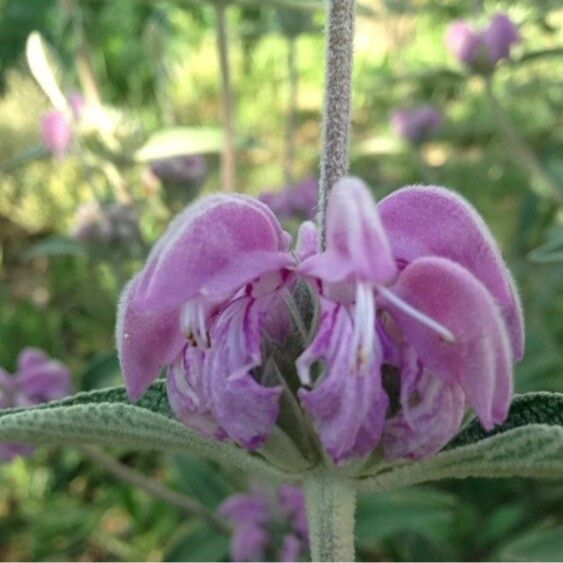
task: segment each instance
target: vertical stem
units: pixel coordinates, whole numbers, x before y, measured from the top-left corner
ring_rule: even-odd
[[[494,93],[491,80],[488,78],[486,81],[486,90],[489,102],[493,110],[493,114],[498,126],[505,138],[508,144],[511,145],[517,156],[520,163],[524,165],[529,171],[531,176],[536,178],[559,204],[563,207],[563,191],[547,172],[534,152],[522,136],[501,104]]]
[[[226,24],[226,7],[220,0],[215,3],[216,18],[217,46],[221,77],[221,93],[222,115],[225,133],[225,138],[222,157],[221,171],[222,177],[223,189],[227,191],[235,191],[236,173],[235,135],[234,114],[234,98],[232,90],[228,52],[228,42]]]
[[[348,562],[354,560],[354,527],[356,496],[356,491],[348,484],[340,478],[327,472],[319,472],[307,480],[304,484],[306,498],[312,561],[317,562]]]
[[[68,13],[70,18],[72,18],[78,43],[76,55],[76,63],[79,79],[84,95],[89,102],[99,105],[101,104],[101,98],[98,85],[92,63],[90,53],[89,45],[86,37],[82,20],[82,15],[79,7],[75,0],[60,0],[61,7]]]
[[[335,183],[348,172],[348,158],[352,85],[353,55],[353,43],[355,12],[355,0],[328,0],[325,93],[323,135],[323,148],[321,166],[319,202],[317,220],[320,236],[321,249],[324,249],[326,239],[325,224],[327,203],[331,191]]]
[[[295,155],[295,138],[297,106],[298,90],[298,78],[299,78],[296,59],[297,57],[297,38],[294,36],[287,36],[287,59],[289,91],[288,94],[288,111],[286,125],[284,179],[286,185],[292,184],[294,180],[293,171],[293,167]]]

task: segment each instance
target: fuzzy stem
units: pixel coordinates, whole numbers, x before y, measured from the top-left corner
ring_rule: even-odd
[[[293,169],[295,154],[295,137],[298,89],[298,82],[299,76],[297,66],[297,39],[293,36],[287,36],[287,56],[288,78],[289,91],[288,94],[288,112],[286,124],[284,180],[286,185],[292,184],[294,180]]]
[[[325,470],[312,475],[304,484],[309,524],[312,562],[348,562],[354,560],[354,530],[356,491],[345,481]]]
[[[225,133],[225,137],[222,158],[221,170],[223,189],[230,192],[235,191],[236,173],[235,136],[234,111],[234,98],[232,89],[228,51],[228,42],[226,20],[226,7],[221,1],[215,2],[216,22],[216,36],[218,56],[220,66],[221,80],[221,93],[222,115]]]
[[[517,155],[519,163],[525,166],[530,173],[531,177],[535,177],[558,203],[561,206],[563,206],[563,191],[545,169],[534,152],[520,133],[518,129],[513,123],[510,117],[494,93],[491,80],[487,78],[486,85],[486,90],[489,102],[493,110],[494,118],[500,130],[507,142],[513,149]]]
[[[109,473],[158,499],[180,508],[183,512],[200,517],[213,528],[222,533],[230,534],[230,526],[206,507],[195,500],[181,493],[174,491],[147,477],[119,462],[99,448],[92,446],[82,446],[81,450],[88,457],[104,468]]]
[[[320,187],[317,221],[320,235],[320,247],[324,250],[326,239],[326,209],[330,193],[335,183],[347,173],[349,164],[348,158],[352,91],[353,45],[355,10],[355,0],[328,0],[325,95],[323,123],[323,148],[321,164]]]

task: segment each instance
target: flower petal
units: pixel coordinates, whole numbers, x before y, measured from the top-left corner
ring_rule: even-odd
[[[279,400],[282,390],[282,386],[268,387],[258,384],[251,371],[262,363],[260,346],[262,332],[269,311],[270,295],[256,299],[245,296],[231,303],[218,319],[211,333],[212,346],[206,358],[204,379],[213,414],[219,423],[233,439],[248,449],[255,449],[263,445],[276,421],[279,409]]]
[[[167,231],[154,247],[140,276],[135,303],[142,310],[155,310],[179,306],[201,292],[207,295],[226,294],[233,292],[264,273],[282,268],[293,264],[293,259],[287,251],[287,237],[273,214],[266,205],[251,197],[239,195],[213,195],[189,207],[174,219]]]
[[[493,18],[489,26],[483,34],[483,43],[487,46],[492,61],[495,63],[501,59],[509,57],[511,45],[520,42],[520,36],[518,28],[510,19],[506,14],[497,13]]]
[[[298,233],[295,249],[295,254],[298,260],[301,262],[317,253],[318,239],[316,225],[311,221],[305,221],[300,226]]]
[[[279,557],[279,562],[294,562],[299,561],[301,553],[303,549],[302,543],[296,535],[292,534],[286,534],[283,539]]]
[[[467,401],[474,409],[487,431],[506,418],[512,390],[512,360],[508,333],[495,301],[485,286],[463,267],[447,259],[435,257],[418,258],[404,269],[393,289],[394,293],[413,307],[446,327],[454,335],[455,343],[449,343],[442,340],[438,334],[392,304],[382,300],[382,306],[389,311],[402,332],[404,340],[412,346],[424,368],[448,383],[461,385],[466,395]]]
[[[269,533],[265,529],[260,526],[250,525],[244,525],[235,528],[231,543],[231,553],[233,561],[243,562],[264,561],[266,557],[266,550],[271,540]]]
[[[230,520],[235,524],[265,524],[271,517],[271,513],[269,500],[267,495],[257,492],[251,493],[242,493],[231,495],[222,503],[218,509],[220,515]]]
[[[40,365],[45,362],[49,361],[49,358],[45,352],[37,348],[31,347],[26,347],[19,353],[17,361],[17,367],[18,371],[23,371],[30,368],[34,366]]]
[[[348,311],[342,306],[323,300],[321,318],[317,335],[311,344],[297,360],[297,370],[303,384],[313,384],[313,390],[301,388],[298,393],[301,403],[313,419],[316,430],[326,450],[336,463],[342,462],[353,456],[362,457],[371,451],[379,440],[388,405],[388,398],[382,388],[380,373],[381,352],[376,349],[373,354],[374,360],[367,370],[367,374],[360,374],[355,371],[357,349],[353,349],[353,338],[354,328]],[[323,363],[326,371],[317,382],[312,381],[313,364]],[[377,341],[372,344],[377,348]]]
[[[131,400],[136,401],[153,381],[158,377],[163,367],[171,363],[178,355],[184,346],[184,339],[180,329],[180,309],[150,312],[140,312],[134,303],[141,278],[136,276],[127,285],[123,291],[119,304],[116,327],[116,344],[128,394]]]
[[[460,62],[472,66],[478,59],[482,41],[478,33],[474,32],[464,21],[454,21],[448,28],[446,38],[446,43],[447,47],[457,58]]]
[[[29,361],[22,362],[28,365],[26,370],[19,371],[16,376],[17,382],[18,396],[24,401],[26,405],[35,404],[39,404],[65,397],[71,393],[71,374],[68,368],[58,361],[47,358],[41,362],[36,361],[30,364]]]
[[[221,440],[227,439],[227,435],[214,418],[211,411],[208,399],[205,394],[203,381],[206,350],[196,347],[187,345],[173,364],[169,365],[167,380],[167,394],[172,409],[179,420],[188,427],[196,430],[205,436]]]
[[[342,178],[335,186],[330,196],[327,211],[327,250],[304,261],[300,268],[303,274],[319,278],[327,282],[338,282],[349,278],[383,284],[390,282],[396,276],[396,266],[390,251],[389,243],[383,229],[375,203],[368,188],[361,180],[354,178]]]
[[[410,262],[418,257],[435,255],[444,257],[463,265],[484,284],[498,303],[509,328],[515,359],[521,359],[524,351],[524,330],[522,310],[519,297],[510,273],[506,267],[495,241],[484,221],[473,207],[457,194],[444,188],[431,186],[410,186],[397,191],[381,201],[378,206],[381,220],[389,238],[394,256],[400,262]]]
[[[401,412],[385,422],[382,440],[385,456],[389,460],[408,458],[415,459],[432,455],[449,442],[458,431],[464,415],[465,407],[465,393],[457,383],[447,383],[442,379],[426,371],[420,366],[412,348],[407,355],[407,360],[401,371]]]

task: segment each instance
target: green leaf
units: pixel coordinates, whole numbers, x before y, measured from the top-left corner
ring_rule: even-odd
[[[563,261],[563,228],[559,227],[552,230],[548,241],[539,247],[531,251],[528,256],[529,260],[536,263],[551,263]]]
[[[413,462],[403,462],[375,467],[375,474],[362,476],[358,483],[360,490],[382,490],[442,479],[474,477],[516,477],[563,478],[563,394],[533,393],[516,397],[512,405],[506,422],[487,435],[475,419],[471,420],[446,449],[431,457]]]
[[[212,153],[217,153],[221,151],[223,146],[224,138],[222,129],[209,127],[175,127],[159,131],[151,136],[148,140],[135,154],[135,160],[139,162],[147,162],[177,156]]]
[[[499,555],[499,559],[505,561],[561,561],[563,554],[563,527],[559,527],[545,530],[538,530],[527,534],[511,542],[503,547]]]
[[[538,392],[515,396],[509,410],[507,420],[488,433],[483,429],[476,417],[472,418],[445,449],[449,449],[477,442],[487,437],[502,433],[512,429],[531,424],[542,424],[563,426],[563,394],[555,393]]]
[[[73,256],[85,255],[85,252],[82,246],[76,241],[70,238],[57,235],[47,237],[36,244],[23,253],[22,258],[28,260],[40,257],[55,256],[64,256],[75,255]]]
[[[209,561],[222,561],[227,558],[229,550],[229,539],[224,535],[213,529],[201,522],[197,522],[188,532],[175,542],[173,546],[166,552],[164,561],[184,561],[188,562]]]
[[[31,162],[38,160],[42,160],[51,157],[51,154],[42,146],[35,146],[27,149],[11,158],[7,161],[0,163],[0,172],[5,174],[13,172],[19,168],[26,165]]]
[[[99,355],[92,360],[81,374],[80,380],[82,388],[87,391],[97,389],[101,389],[115,384],[119,379],[121,375],[121,370],[118,358],[114,351],[112,353]]]
[[[128,447],[190,453],[222,462],[243,469],[265,473],[275,478],[291,480],[291,476],[279,471],[258,454],[248,452],[233,444],[203,438],[174,419],[167,399],[165,381],[157,381],[136,404],[129,403],[124,386],[78,394],[70,398],[29,409],[7,409],[0,412],[0,441],[66,445],[100,444],[105,445],[114,444]]]
[[[232,493],[232,488],[222,472],[212,465],[209,461],[199,459],[187,454],[179,454],[174,457],[178,484],[186,494],[197,499],[209,508],[215,510],[225,497]]]
[[[435,540],[443,536],[444,528],[450,524],[453,518],[453,510],[456,504],[456,498],[450,494],[435,490],[414,487],[405,490],[379,493],[358,498],[356,538],[359,543],[366,546],[371,545],[379,541],[404,532],[414,532],[431,540]]]

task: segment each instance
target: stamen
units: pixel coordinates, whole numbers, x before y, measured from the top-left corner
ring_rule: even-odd
[[[387,300],[405,313],[429,328],[439,334],[442,339],[449,344],[455,343],[455,337],[448,329],[438,322],[408,304],[383,286],[377,285],[377,289],[381,295],[385,297]]]
[[[356,283],[356,294],[354,314],[354,331],[352,339],[352,349],[356,351],[355,361],[360,370],[364,367],[369,366],[372,362],[374,358],[375,336],[375,307],[373,291],[369,284],[361,283]]]
[[[187,340],[193,345],[197,345],[203,347],[208,347],[209,343],[207,333],[205,322],[205,306],[201,303],[192,301],[185,304],[182,309],[181,316],[181,328]]]

